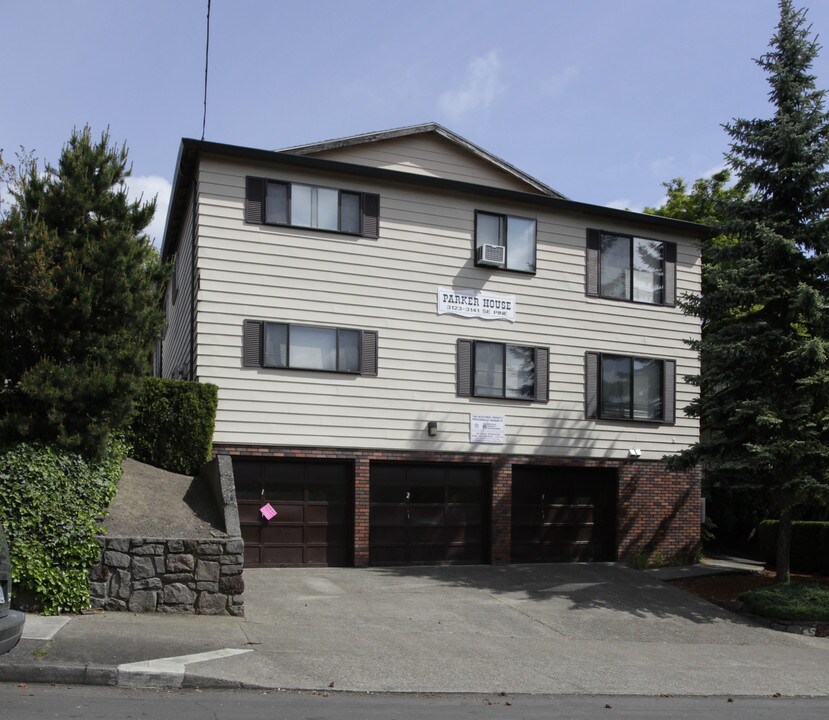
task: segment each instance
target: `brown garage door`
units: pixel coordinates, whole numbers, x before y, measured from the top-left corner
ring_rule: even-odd
[[[511,560],[517,562],[615,561],[615,524],[616,472],[611,469],[514,466],[512,485],[512,531]]]
[[[481,467],[456,465],[372,464],[370,499],[370,564],[375,565],[460,564],[476,564],[485,561],[488,493],[487,472]]]
[[[351,465],[343,463],[304,462],[234,458],[233,464],[242,535],[245,543],[245,563],[246,567],[344,566],[352,563],[353,472]],[[278,513],[269,521],[262,516],[259,508],[269,502]]]

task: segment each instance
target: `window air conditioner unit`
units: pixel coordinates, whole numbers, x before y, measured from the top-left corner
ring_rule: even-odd
[[[506,248],[502,246],[485,244],[477,247],[477,262],[479,265],[500,266],[504,265],[505,261],[505,252]]]

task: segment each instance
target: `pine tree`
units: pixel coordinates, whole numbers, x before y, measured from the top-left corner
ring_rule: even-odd
[[[129,174],[126,146],[111,148],[108,131],[95,143],[89,127],[74,132],[64,148],[57,167],[47,166],[42,174],[31,157],[25,158],[9,189],[14,200],[0,220],[0,395],[0,440],[42,440],[95,457],[109,432],[123,424],[129,414],[140,377],[147,372],[151,347],[164,322],[159,300],[166,273],[144,230],[153,218],[155,202],[128,201],[124,180]]]
[[[706,320],[699,348],[702,357],[701,396],[687,411],[705,419],[708,431],[700,442],[677,458],[682,465],[699,461],[714,478],[749,484],[773,498],[780,518],[777,560],[777,580],[788,583],[792,512],[800,505],[829,500],[829,236],[826,217],[829,209],[829,118],[824,109],[824,91],[817,90],[810,69],[819,49],[805,23],[805,10],[795,10],[790,0],[780,0],[780,20],[768,52],[755,62],[768,74],[773,115],[770,119],[737,119],[724,126],[731,139],[727,162],[750,191],[748,197],[726,203],[723,230],[729,242],[707,245],[704,294],[686,300],[685,309]]]

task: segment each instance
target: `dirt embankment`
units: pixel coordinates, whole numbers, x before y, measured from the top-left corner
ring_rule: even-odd
[[[207,483],[198,478],[172,473],[127,458],[122,465],[123,472],[115,497],[109,508],[109,515],[102,521],[109,537],[122,537],[195,538],[225,536],[223,518]]]

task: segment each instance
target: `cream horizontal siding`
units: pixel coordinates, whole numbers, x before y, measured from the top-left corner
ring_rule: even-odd
[[[198,378],[219,385],[216,443],[351,447],[356,448],[502,452],[569,456],[622,458],[630,447],[639,447],[651,460],[687,446],[697,438],[697,422],[683,417],[681,410],[696,394],[681,378],[697,371],[697,357],[682,341],[699,333],[699,323],[677,309],[589,298],[584,295],[585,233],[587,227],[642,234],[655,239],[678,242],[678,293],[695,290],[699,281],[699,252],[691,240],[632,225],[475,198],[467,195],[414,190],[397,184],[385,186],[308,175],[307,171],[286,177],[285,171],[206,160],[200,173],[198,326],[197,335]],[[242,325],[245,318],[378,330],[379,376],[375,377],[241,367]],[[375,240],[304,229],[246,225],[242,219],[246,174],[351,188],[381,194],[380,238]],[[584,420],[584,354],[587,350],[673,359],[677,362],[677,424],[673,426]],[[548,404],[455,397],[455,356],[458,337],[549,347],[550,351],[550,400]],[[530,215],[538,220],[537,275],[531,276],[473,267],[474,210]],[[437,288],[455,286],[517,296],[517,323],[436,314]],[[505,414],[507,441],[503,446],[469,443],[469,414]],[[430,420],[439,421],[439,436],[427,438],[424,425]]]
[[[173,278],[168,282],[165,304],[167,316],[167,329],[162,341],[162,377],[168,378],[189,377],[191,344],[191,304],[192,242],[191,238],[193,198],[190,198],[187,206],[185,222],[183,223],[176,254],[174,271],[177,277],[177,294],[173,302]]]
[[[407,136],[313,153],[313,157],[450,179],[506,189],[537,192],[535,188],[489,162],[477,157],[438,135],[430,134]]]

